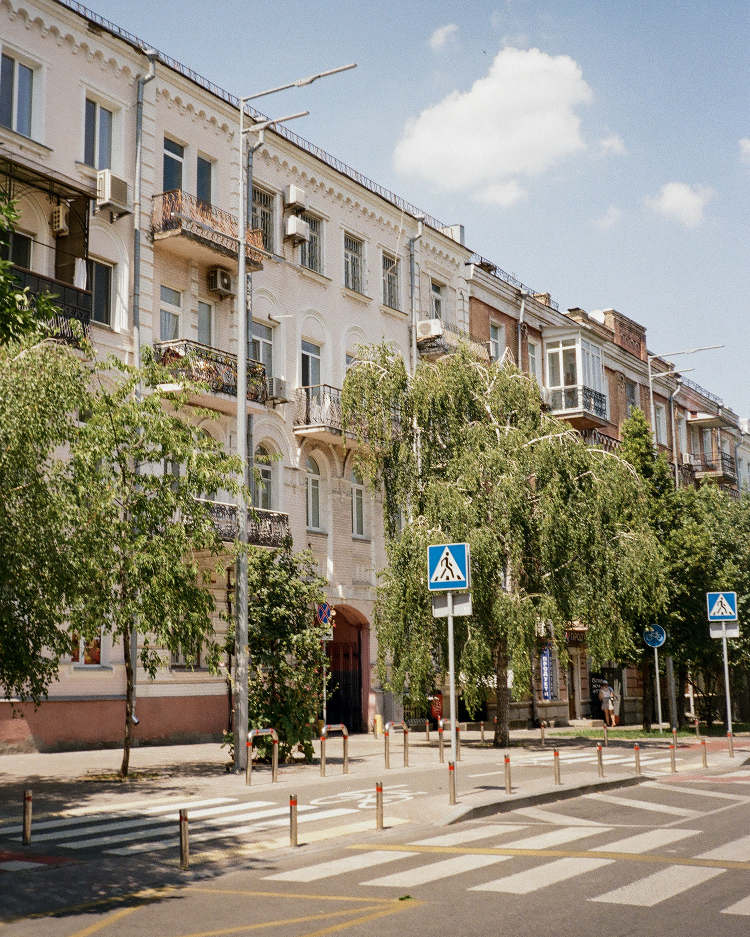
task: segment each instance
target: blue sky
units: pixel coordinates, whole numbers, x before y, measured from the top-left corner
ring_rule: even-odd
[[[234,93],[247,95],[339,64],[358,62],[356,70],[255,102],[271,117],[307,108],[311,115],[290,125],[298,133],[447,224],[463,223],[468,246],[539,291],[549,291],[562,308],[616,309],[648,327],[649,350],[660,354],[724,342],[725,348],[676,359],[689,377],[719,396],[741,416],[750,416],[750,383],[746,362],[750,345],[748,225],[750,214],[750,4],[745,0],[726,0],[713,4],[691,0],[499,0],[347,2],[340,0],[211,3],[188,0],[169,6],[134,0],[89,0],[92,9]]]

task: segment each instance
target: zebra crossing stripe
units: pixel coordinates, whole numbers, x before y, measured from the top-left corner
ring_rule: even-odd
[[[423,846],[451,846],[483,839],[507,833],[516,832],[525,829],[526,825],[510,824],[506,825],[496,824],[491,824],[472,828],[453,833],[440,835],[417,841],[410,845]]]
[[[618,806],[623,806],[634,809],[664,813],[690,819],[703,816],[703,812],[669,805],[661,803],[655,803],[600,793],[583,794],[583,798],[593,799],[599,802],[608,803]]]
[[[703,853],[696,857],[699,859],[714,859],[724,861],[746,861],[750,860],[750,836],[746,836],[728,843]]]
[[[645,907],[652,907],[668,899],[676,896],[719,875],[723,874],[725,870],[695,866],[672,865],[640,880],[590,899],[590,901]]]
[[[736,802],[747,802],[748,797],[740,794],[734,794],[694,787],[690,787],[674,784],[670,782],[668,790],[671,792],[684,793],[693,796],[698,796],[709,797],[728,800]],[[663,781],[647,781],[641,783],[640,788],[656,789],[661,791],[665,790]]]
[[[750,896],[722,910],[721,913],[739,915],[750,916]]]
[[[563,858],[503,878],[470,888],[471,891],[484,891],[508,893],[521,895],[526,894],[592,871],[613,863],[614,859],[572,858]]]
[[[265,877],[265,880],[305,883],[390,862],[405,857],[409,857],[419,854],[412,852],[382,850],[377,852],[363,853],[302,868]]]
[[[543,850],[568,843],[600,833],[610,832],[612,827],[600,827],[596,829],[576,827],[567,827],[508,843],[504,843],[494,847],[500,849]]]
[[[391,887],[412,887],[439,880],[508,860],[509,856],[482,855],[470,853],[431,863],[361,883],[364,886]]]
[[[593,847],[591,851],[602,851],[610,853],[614,852],[639,854],[673,844],[691,836],[699,835],[700,831],[671,828],[669,829],[657,829],[634,835],[618,841],[601,846]]]
[[[525,808],[517,808],[514,812],[533,819],[540,820],[551,823],[557,823],[561,825],[587,827],[594,827],[598,829],[603,829],[604,825],[600,822],[571,816],[565,814],[554,812],[545,808],[533,807],[527,807]]]

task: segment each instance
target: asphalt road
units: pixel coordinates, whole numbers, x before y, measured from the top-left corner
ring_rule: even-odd
[[[678,934],[682,937],[737,937],[750,931],[750,772],[739,769],[720,776],[668,776],[623,789],[589,794],[441,827],[419,820],[377,831],[352,832],[335,841],[310,842],[297,850],[279,849],[236,860],[220,871],[197,869],[151,879],[152,891],[142,891],[143,878],[133,874],[133,890],[106,904],[96,904],[104,874],[137,868],[104,851],[95,859],[54,870],[55,877],[70,875],[71,900],[54,915],[13,921],[2,927],[3,937],[87,937],[91,934],[189,937],[252,933],[304,937],[327,934],[432,937],[437,934],[528,935],[649,935]],[[38,880],[40,888],[53,881],[46,874]]]

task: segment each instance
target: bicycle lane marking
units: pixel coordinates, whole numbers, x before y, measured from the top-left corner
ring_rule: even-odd
[[[324,806],[351,801],[355,801],[358,808],[363,810],[375,808],[376,802],[376,793],[370,788],[360,790],[340,792],[311,800],[310,804],[314,806]],[[391,806],[411,800],[417,796],[422,796],[428,793],[424,791],[411,791],[404,785],[396,785],[383,790],[383,806]]]

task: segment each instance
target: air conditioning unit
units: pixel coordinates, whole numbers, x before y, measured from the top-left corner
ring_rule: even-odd
[[[130,213],[128,206],[128,186],[127,181],[113,174],[109,168],[97,171],[97,195],[96,206],[98,210],[109,210],[120,215]]]
[[[288,384],[286,380],[278,377],[271,377],[269,381],[269,399],[277,403],[284,403],[289,401],[289,395]]]
[[[69,233],[69,212],[67,207],[63,205],[59,205],[53,208],[51,219],[51,226],[53,234],[57,236],[66,235]]]
[[[692,453],[686,452],[682,452],[682,465],[694,465],[694,458]]]
[[[208,278],[208,290],[222,297],[235,296],[235,291],[232,277],[229,271],[219,267],[209,269]]]
[[[441,338],[443,335],[443,324],[441,320],[437,319],[420,320],[416,325],[417,333],[417,341],[435,338]]]
[[[304,212],[307,207],[306,194],[304,189],[296,185],[288,185],[284,192],[284,206],[296,213]]]
[[[286,237],[293,240],[296,243],[308,241],[310,235],[309,228],[309,224],[296,215],[286,218]]]

